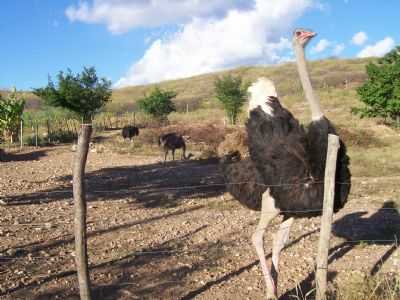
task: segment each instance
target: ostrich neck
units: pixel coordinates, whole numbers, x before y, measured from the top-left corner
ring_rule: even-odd
[[[323,115],[318,97],[314,94],[307,68],[306,64],[305,55],[303,47],[299,45],[295,45],[294,48],[297,60],[298,71],[303,89],[307,100],[310,106],[312,116],[312,120],[320,119]]]

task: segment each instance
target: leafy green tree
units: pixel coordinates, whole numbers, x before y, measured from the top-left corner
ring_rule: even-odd
[[[239,115],[246,100],[247,90],[249,84],[247,83],[243,84],[241,76],[235,77],[229,74],[215,80],[214,84],[216,96],[217,100],[221,102],[224,108],[226,114],[231,123],[232,124],[236,124]]]
[[[0,129],[5,139],[10,139],[11,143],[13,142],[13,138],[17,133],[19,124],[21,120],[25,104],[25,99],[19,96],[15,88],[14,88],[10,94],[3,98],[0,94]]]
[[[86,164],[89,147],[89,143],[92,131],[91,123],[93,115],[109,101],[111,96],[111,82],[103,78],[98,78],[94,66],[90,68],[86,68],[79,74],[74,75],[69,69],[66,73],[60,71],[57,77],[58,81],[55,85],[50,77],[47,87],[34,89],[35,94],[45,100],[46,103],[52,106],[65,108],[78,114],[82,119],[85,124],[81,124],[81,132],[78,139],[78,144],[73,167],[73,192],[75,205],[74,222],[75,248],[75,258],[81,299],[91,299],[90,281],[88,268],[87,245],[86,218],[86,186],[84,178]]]
[[[65,108],[78,114],[85,122],[90,123],[92,118],[111,98],[111,81],[101,78],[101,79],[96,75],[96,71],[94,67],[84,67],[83,71],[79,74],[73,74],[68,68],[67,72],[60,71],[57,76],[57,83],[55,83],[49,78],[47,87],[34,89],[34,94],[45,100],[45,103],[51,106]]]
[[[366,82],[362,86],[357,89],[360,99],[366,106],[362,108],[352,108],[352,111],[362,117],[379,117],[390,118],[400,124],[400,46],[398,46],[375,63],[369,63],[366,67],[368,78]]]
[[[146,96],[138,101],[139,109],[150,115],[160,121],[165,121],[169,113],[176,111],[175,105],[171,100],[176,97],[177,93],[173,91],[164,91],[158,87],[155,87],[152,91],[149,96]]]

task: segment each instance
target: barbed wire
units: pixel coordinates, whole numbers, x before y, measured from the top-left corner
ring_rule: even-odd
[[[44,222],[26,223],[14,223],[10,224],[4,223],[0,223],[0,227],[19,227],[17,226],[25,227],[23,226],[30,227],[44,227],[48,229],[52,229],[58,226],[55,225],[73,225],[73,219],[69,222],[54,222],[48,221]],[[356,212],[362,209],[368,209],[372,211],[396,211],[400,213],[400,208],[390,207],[382,207],[378,208],[368,207],[350,207]],[[280,210],[279,213],[294,213],[298,214],[305,213],[303,214],[321,212],[324,210],[322,209],[315,209],[293,210]],[[97,221],[92,219],[92,220],[87,221],[86,225],[97,225],[93,222]],[[345,206],[341,211],[346,209]]]
[[[252,181],[244,181],[240,182],[236,182],[214,183],[191,185],[175,187],[155,187],[141,186],[129,188],[121,189],[116,188],[111,190],[95,190],[87,191],[87,194],[110,193],[122,193],[133,192],[138,190],[142,190],[148,193],[150,192],[161,191],[179,190],[196,189],[208,187],[214,187],[231,185],[235,185],[252,184],[265,187],[265,188],[276,187],[299,186],[305,186],[317,184],[324,184],[324,181],[316,181],[308,182],[292,183],[270,184],[266,184],[258,182]],[[44,194],[48,195],[55,194],[62,194],[64,193],[73,194],[72,187],[68,187],[69,190],[40,191],[32,193],[31,195],[40,194]],[[21,195],[3,196],[3,199],[0,199],[0,204],[7,205],[7,201],[5,201],[8,197],[19,198],[24,198],[25,194]],[[351,182],[336,182],[336,184],[343,185],[351,185]]]

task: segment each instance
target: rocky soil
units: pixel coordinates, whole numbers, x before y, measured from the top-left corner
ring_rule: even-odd
[[[113,153],[106,148],[89,154],[87,169],[88,199],[88,241],[90,273],[93,287],[94,299],[263,299],[265,292],[264,282],[255,252],[249,238],[256,227],[258,214],[241,206],[227,194],[215,160],[195,160],[160,163],[160,157]],[[69,146],[57,146],[8,154],[5,162],[0,163],[0,299],[78,299],[78,289],[74,265],[73,210],[71,178],[71,162],[74,154]],[[334,235],[331,241],[329,276],[331,289],[346,285],[353,276],[363,277],[379,273],[394,274],[400,272],[400,253],[393,240],[399,237],[400,220],[398,211],[391,206],[391,200],[398,196],[398,178],[355,178],[349,203],[334,218]],[[318,242],[319,218],[296,219],[287,248],[282,252],[279,293],[284,300],[296,294],[300,298],[312,289],[314,262]],[[264,239],[267,250],[271,245],[272,232],[278,228],[281,219],[277,219]],[[386,186],[380,187],[383,179]]]

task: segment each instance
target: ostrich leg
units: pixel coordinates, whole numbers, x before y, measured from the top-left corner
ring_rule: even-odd
[[[277,233],[275,234],[273,243],[272,258],[273,264],[276,271],[279,272],[279,256],[281,251],[287,243],[289,239],[289,236],[290,230],[294,220],[293,218],[289,218],[282,223],[281,224],[279,229]]]
[[[281,251],[285,246],[289,240],[289,236],[290,230],[294,220],[293,218],[290,218],[281,223],[279,229],[274,236],[273,242],[272,255],[272,272],[271,272],[275,283],[277,284],[278,280],[279,270],[279,256]]]
[[[274,198],[270,194],[269,188],[262,196],[262,206],[260,220],[256,230],[252,236],[252,241],[256,249],[257,254],[259,258],[261,267],[264,277],[266,283],[267,291],[267,299],[277,299],[276,287],[275,283],[271,275],[266,263],[264,248],[263,237],[266,229],[271,221],[279,214],[279,210],[275,206],[275,202]]]

